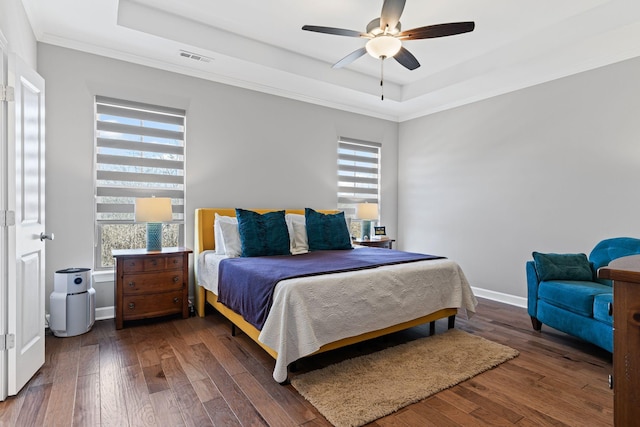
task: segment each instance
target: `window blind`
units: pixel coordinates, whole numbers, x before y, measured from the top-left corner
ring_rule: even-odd
[[[98,96],[95,101],[96,115],[96,220],[108,222],[134,221],[134,213],[135,199],[141,197],[168,197],[172,199],[173,220],[180,223],[184,221],[184,154],[185,132],[185,111],[176,109]]]
[[[363,141],[355,139],[340,137],[338,141],[338,209],[343,210],[348,217],[354,217],[356,204],[364,202],[371,203],[378,203],[379,199],[380,155],[381,143]]]

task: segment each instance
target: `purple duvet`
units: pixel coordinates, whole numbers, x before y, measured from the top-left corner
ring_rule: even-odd
[[[282,280],[324,274],[374,268],[380,266],[443,258],[438,256],[378,248],[366,247],[352,250],[316,251],[305,254],[292,256],[288,255],[278,256],[223,259],[219,264],[218,287],[218,300],[237,313],[259,330],[263,327],[271,307],[276,284]]]

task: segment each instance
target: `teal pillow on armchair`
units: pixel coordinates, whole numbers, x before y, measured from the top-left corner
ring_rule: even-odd
[[[582,253],[574,254],[562,254],[533,252],[532,254],[534,259],[536,271],[540,281],[561,280],[590,281],[594,279],[590,263],[586,255]]]

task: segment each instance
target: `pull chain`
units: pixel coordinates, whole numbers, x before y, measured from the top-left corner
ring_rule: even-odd
[[[381,56],[381,78],[380,82],[381,90],[381,99],[383,102],[384,98],[384,58],[385,60],[386,56]]]

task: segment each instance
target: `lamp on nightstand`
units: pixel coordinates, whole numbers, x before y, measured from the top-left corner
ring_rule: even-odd
[[[172,220],[171,198],[153,198],[138,198],[135,202],[135,222],[146,222],[147,234],[147,251],[160,251],[162,248],[162,223],[167,222]]]
[[[371,222],[378,219],[378,203],[360,203],[356,205],[356,211],[355,218],[362,220],[362,227],[361,238],[364,240],[369,239],[371,235]]]

